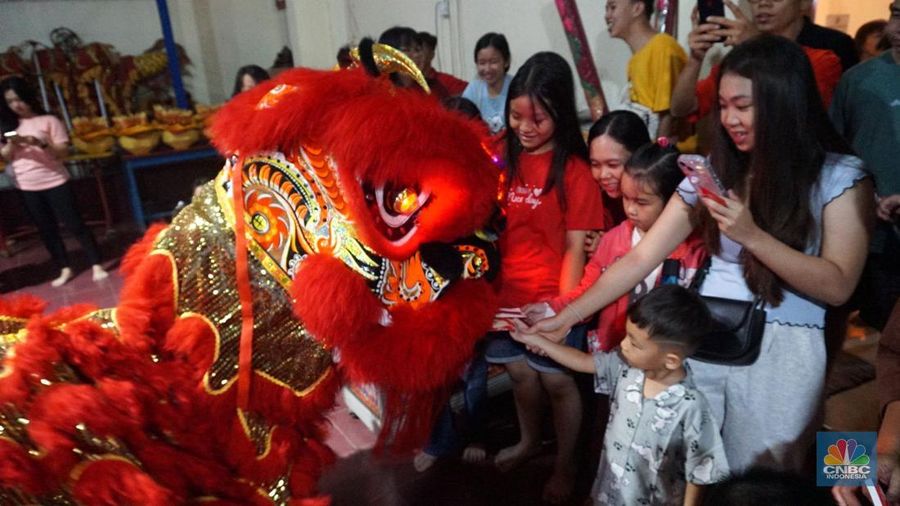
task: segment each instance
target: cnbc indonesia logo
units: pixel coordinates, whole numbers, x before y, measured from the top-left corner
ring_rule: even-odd
[[[865,480],[869,479],[872,468],[870,464],[870,458],[867,454],[867,449],[863,444],[858,444],[856,439],[838,439],[835,443],[830,445],[824,458],[822,472],[827,480]]]

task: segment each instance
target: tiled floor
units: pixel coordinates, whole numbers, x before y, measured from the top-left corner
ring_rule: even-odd
[[[540,504],[541,489],[552,468],[553,444],[547,443],[540,454],[514,471],[503,474],[490,465],[465,465],[455,460],[440,460],[426,473],[417,473],[412,467],[410,457],[374,456],[371,450],[376,436],[353,416],[339,396],[335,409],[326,415],[329,425],[327,443],[340,458],[319,482],[322,492],[332,496],[334,505],[409,505],[420,504],[449,505]],[[54,310],[74,303],[91,302],[104,308],[115,305],[123,281],[115,271],[117,260],[138,234],[121,230],[99,239],[111,274],[109,279],[94,284],[74,241],[67,240],[79,276],[61,288],[51,288],[48,282],[58,274],[49,267],[49,257],[34,236],[21,238],[11,248],[14,254],[8,258],[0,257],[0,293],[17,292],[31,293],[48,301],[48,310]],[[870,382],[833,396],[827,401],[826,418],[829,428],[845,430],[873,430],[877,421],[874,384]],[[493,452],[514,442],[517,435],[513,403],[510,394],[504,394],[490,402],[488,451]],[[587,495],[595,467],[588,450],[583,452],[576,492],[571,504],[582,504]],[[877,336],[869,335],[862,339],[849,340],[845,348],[871,362]],[[597,444],[582,443],[579,448],[588,448]]]
[[[48,283],[60,274],[51,264],[49,255],[34,236],[19,237],[9,248],[11,255],[7,257],[0,256],[0,293],[16,292],[33,294],[48,302],[48,312],[75,303],[90,302],[102,307],[110,307],[116,304],[123,281],[116,271],[118,260],[127,247],[138,236],[133,232],[122,231],[112,233],[107,236],[98,238],[104,258],[110,259],[103,264],[110,272],[109,278],[96,283],[92,281],[89,267],[81,256],[77,242],[70,238],[65,241],[72,258],[73,268],[78,275],[74,279],[62,287],[54,288]]]

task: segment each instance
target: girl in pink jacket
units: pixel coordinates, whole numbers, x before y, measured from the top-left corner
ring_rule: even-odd
[[[606,233],[602,238],[597,250],[587,265],[578,287],[547,302],[554,312],[558,312],[592,286],[607,268],[633,248],[656,221],[683,177],[676,163],[679,152],[662,139],[658,142],[642,146],[628,160],[621,181],[621,190],[626,220]],[[686,241],[680,244],[664,263],[659,266],[630,292],[600,311],[597,328],[588,332],[588,352],[608,351],[619,345],[625,334],[626,309],[631,301],[644,294],[663,281],[663,265],[670,265],[673,275],[665,282],[675,282],[686,287],[707,257],[701,238],[692,234]]]

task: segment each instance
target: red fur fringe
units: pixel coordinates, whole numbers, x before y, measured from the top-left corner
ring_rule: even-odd
[[[5,367],[7,371],[7,375],[0,379],[0,403],[10,403],[20,406],[25,405],[32,394],[33,389],[38,387],[37,383],[42,378],[55,378],[54,364],[62,360],[60,351],[65,347],[64,334],[49,327],[39,319],[32,319],[27,326],[28,338],[16,345],[14,357],[8,355],[5,359]]]
[[[95,506],[117,506],[125,504],[152,506],[167,506],[183,502],[170,491],[161,486],[145,473],[127,461],[115,459],[104,459],[87,464],[83,467],[77,480],[72,487],[72,494],[78,502]]]
[[[23,448],[6,439],[0,439],[0,483],[8,486],[13,485],[30,494],[39,495],[45,492],[49,481],[37,461],[30,457]]]
[[[126,280],[121,293],[117,314],[117,319],[122,338],[131,346],[149,353],[153,352],[175,320],[175,310],[173,268],[168,258],[162,255],[149,255],[144,260]]]
[[[291,292],[294,313],[314,336],[327,347],[331,348],[343,337],[377,325],[383,308],[374,296],[363,278],[349,269],[343,262],[329,255],[309,255],[301,264],[293,283]]]
[[[126,278],[132,274],[147,257],[153,248],[153,245],[158,235],[168,226],[163,223],[154,223],[148,229],[142,238],[131,246],[122,258],[120,264],[119,273]]]
[[[27,319],[42,314],[46,307],[46,302],[31,294],[19,294],[5,298],[0,298],[0,315],[8,316],[10,317]]]
[[[310,497],[316,492],[317,484],[324,468],[331,465],[335,459],[333,451],[318,440],[310,438],[305,441],[304,447],[300,449],[291,469],[290,486],[293,497]]]
[[[292,293],[295,313],[318,339],[340,350],[340,366],[352,382],[377,384],[385,396],[384,422],[378,448],[389,443],[394,451],[410,450],[421,444],[427,436],[436,413],[446,399],[445,386],[454,382],[472,353],[475,341],[489,329],[496,309],[496,297],[492,288],[484,280],[466,280],[457,282],[438,300],[419,309],[406,305],[398,305],[390,309],[391,326],[383,327],[378,323],[383,307],[359,276],[353,273],[339,260],[323,255],[307,257],[296,276]]]

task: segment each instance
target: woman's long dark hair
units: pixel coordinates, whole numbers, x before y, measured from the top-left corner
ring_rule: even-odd
[[[17,76],[13,76],[0,81],[0,129],[4,132],[12,131],[17,129],[19,124],[19,117],[9,107],[5,99],[6,91],[13,90],[19,98],[29,105],[32,111],[36,115],[41,115],[45,113],[39,101],[37,94],[33,88],[24,78]]]
[[[237,72],[232,96],[235,96],[242,91],[243,81],[244,75],[249,75],[258,84],[263,81],[267,80],[271,77],[266,70],[257,65],[247,65],[240,68]]]
[[[809,61],[800,46],[782,37],[770,35],[760,35],[734,48],[725,58],[720,66],[719,85],[723,76],[736,75],[752,81],[754,147],[749,154],[738,150],[721,122],[720,107],[715,108],[718,120],[711,157],[712,164],[725,186],[743,197],[749,193],[749,207],[757,225],[780,241],[797,250],[804,251],[815,223],[809,204],[812,190],[820,175],[826,152],[851,153],[849,146],[834,129],[824,108]],[[783,299],[783,283],[772,271],[745,250],[741,259],[748,288],[772,305],[779,305]],[[720,236],[718,227],[704,206],[698,205],[696,209],[707,247],[714,253],[720,252]]]
[[[620,110],[610,112],[603,116],[593,124],[589,131],[587,143],[589,147],[594,139],[603,135],[609,136],[632,154],[640,147],[651,142],[648,130],[646,125],[637,114],[631,111]]]
[[[539,52],[528,59],[519,69],[510,84],[505,106],[506,110],[506,120],[507,186],[511,185],[519,176],[519,158],[524,148],[510,126],[510,101],[521,96],[528,96],[543,107],[554,121],[555,127],[552,138],[555,143],[551,167],[544,185],[543,194],[548,194],[554,187],[558,187],[557,195],[561,206],[565,210],[566,202],[564,187],[565,164],[570,156],[577,156],[587,161],[587,148],[582,136],[576,112],[574,92],[574,82],[570,65],[559,55],[552,52]]]

